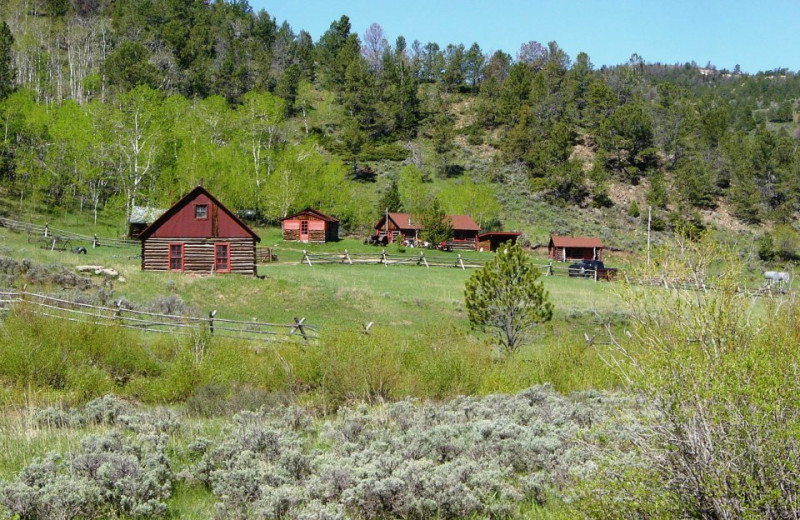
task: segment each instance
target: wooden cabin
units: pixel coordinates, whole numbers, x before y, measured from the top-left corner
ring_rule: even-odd
[[[128,237],[132,239],[137,239],[141,233],[161,215],[165,212],[165,210],[156,208],[140,206],[134,206],[132,209],[129,221]]]
[[[283,240],[288,241],[295,241],[317,243],[324,243],[338,240],[339,226],[339,220],[314,209],[307,208],[299,212],[281,219]]]
[[[496,252],[502,244],[510,243],[510,245],[513,245],[521,234],[520,232],[493,231],[481,233],[477,236],[478,250]]]
[[[207,273],[217,272],[256,275],[256,243],[261,240],[251,229],[200,185],[182,198],[142,232],[139,237],[142,242],[141,265],[143,270]]]
[[[379,221],[374,225],[375,235],[382,241],[385,236],[385,243],[391,243],[395,241],[412,240],[416,240],[419,232],[422,228],[420,219],[407,213],[396,213],[388,212],[383,215]]]
[[[572,260],[602,260],[604,246],[602,242],[599,238],[591,237],[582,237],[560,236],[551,235],[548,247],[549,257],[554,260],[566,262]]]
[[[453,230],[453,235],[452,239],[447,241],[445,245],[447,249],[478,250],[478,241],[477,237],[480,232],[480,227],[469,215],[448,215],[443,219],[449,222]]]

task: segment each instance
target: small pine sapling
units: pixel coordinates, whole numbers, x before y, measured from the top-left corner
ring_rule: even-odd
[[[472,275],[466,284],[465,297],[468,314],[471,323],[492,333],[508,353],[513,353],[535,325],[549,321],[552,317],[553,307],[549,300],[548,293],[539,279],[540,273],[517,243],[498,252],[494,259]]]

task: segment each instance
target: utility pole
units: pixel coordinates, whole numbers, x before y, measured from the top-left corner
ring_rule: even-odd
[[[650,256],[651,234],[651,206],[648,206],[648,217],[647,240],[647,265],[649,269],[650,263]]]

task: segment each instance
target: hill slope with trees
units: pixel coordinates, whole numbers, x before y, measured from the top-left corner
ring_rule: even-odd
[[[800,183],[795,106],[800,93],[800,76],[784,69],[750,75],[691,64],[650,64],[635,53],[626,64],[596,68],[586,52],[570,58],[556,43],[523,42],[514,55],[501,50],[489,55],[478,44],[388,41],[376,23],[359,35],[344,14],[317,40],[243,1],[149,0],[9,0],[0,10],[0,122],[0,188],[23,209],[39,204],[71,211],[116,210],[128,217],[134,205],[164,206],[201,181],[235,209],[253,209],[268,223],[309,205],[340,217],[345,231],[364,232],[377,217],[388,197],[408,212],[423,213],[436,199],[448,213],[469,213],[486,229],[502,227],[525,230],[534,242],[550,232],[597,233],[625,248],[635,248],[651,206],[656,230],[685,224],[698,230],[712,220],[731,229],[775,228],[778,235],[796,236],[791,226],[800,207]]]

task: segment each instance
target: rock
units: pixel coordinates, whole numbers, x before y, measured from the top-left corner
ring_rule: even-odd
[[[97,274],[98,274],[99,271],[103,269],[103,266],[95,265],[80,265],[75,267],[78,272],[91,272]]]
[[[99,272],[95,273],[101,275],[107,278],[115,279],[119,277],[119,273],[114,269],[110,268],[104,268],[99,270]]]

